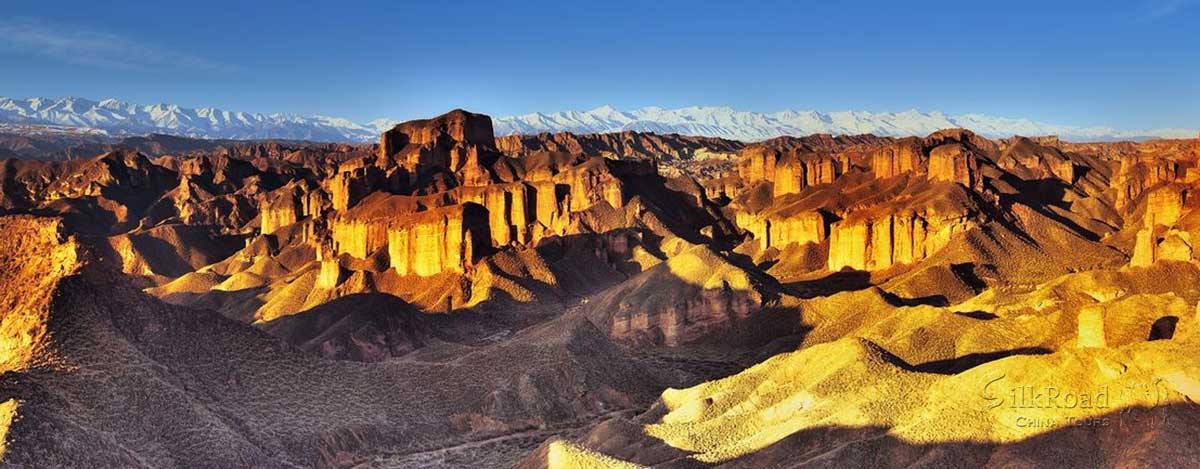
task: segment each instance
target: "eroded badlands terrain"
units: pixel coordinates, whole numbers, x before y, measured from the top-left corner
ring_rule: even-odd
[[[1200,432],[1200,340],[1195,332],[1200,291],[1200,196],[1200,141],[1180,140],[1088,144],[1045,137],[992,140],[956,128],[912,138],[813,135],[756,142],[639,133],[494,137],[489,117],[457,110],[435,118],[398,124],[373,145],[204,141],[152,136],[65,161],[0,159],[0,347],[3,462],[20,466],[139,467],[672,467],[927,466],[1125,466],[1194,464]]]

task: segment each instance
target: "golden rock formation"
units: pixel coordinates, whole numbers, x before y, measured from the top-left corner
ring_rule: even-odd
[[[953,143],[947,143],[934,148],[930,151],[929,160],[928,176],[931,180],[955,182],[971,188],[975,184],[978,164],[976,157],[972,152],[961,144]]]
[[[388,222],[379,220],[367,220],[348,217],[341,217],[330,221],[330,234],[334,244],[334,248],[337,253],[345,253],[355,258],[364,259],[387,245],[387,236]]]
[[[493,175],[489,169],[501,156],[495,148],[491,119],[487,116],[456,110],[433,119],[412,121],[400,124],[382,134],[380,140],[378,160],[385,164],[397,163],[418,179],[430,177],[442,171],[459,174],[459,182],[469,186],[485,185],[494,181]]]
[[[1157,241],[1154,228],[1141,228],[1136,234],[1134,248],[1131,257],[1130,265],[1137,267],[1142,267],[1152,265],[1156,259]]]
[[[569,192],[567,186],[559,185],[552,181],[532,182],[535,205],[536,221],[542,227],[545,234],[555,233],[560,235],[566,227],[567,218],[566,214],[567,210],[566,206]]]
[[[776,174],[776,165],[781,153],[777,150],[763,146],[752,146],[743,151],[741,156],[743,164],[739,166],[739,174],[742,179],[749,182],[758,181],[771,181],[775,180]]]
[[[1194,255],[1190,232],[1173,229],[1164,229],[1159,225],[1157,228],[1143,228],[1137,231],[1133,251],[1131,256],[1130,265],[1136,267],[1143,267],[1151,265],[1155,262],[1160,260],[1191,261]]]
[[[316,259],[319,265],[319,269],[317,279],[315,283],[315,288],[330,290],[334,289],[341,282],[342,274],[342,270],[339,261],[334,255],[332,249],[323,245],[316,250],[317,255]]]
[[[61,220],[28,216],[0,216],[0,232],[6,233],[0,240],[0,282],[5,286],[0,291],[0,304],[5,305],[5,312],[0,319],[0,371],[16,371],[45,366],[55,366],[56,359],[51,351],[45,349],[47,337],[46,316],[52,296],[44,293],[52,291],[58,281],[79,269],[79,248],[74,239],[68,239]]]
[[[935,218],[933,224],[921,213],[908,212],[888,214],[880,216],[850,217],[833,225],[830,237],[828,268],[835,271],[848,267],[857,270],[883,270],[898,264],[911,264],[935,253],[948,243],[951,237],[968,229],[972,225],[965,217]]]
[[[829,184],[842,172],[841,164],[836,158],[813,153],[807,154],[790,153],[775,164],[774,186],[774,197],[801,192],[805,188],[820,184]]]
[[[871,157],[871,166],[877,178],[888,178],[918,171],[921,167],[922,154],[919,145],[912,139],[895,145],[883,146],[873,151]]]
[[[304,184],[291,184],[272,193],[267,195],[260,208],[261,230],[262,234],[272,234],[282,227],[289,226],[304,218],[321,216],[324,194],[315,188]]]
[[[810,212],[798,216],[781,219],[773,223],[769,222],[768,236],[766,240],[766,247],[779,246],[785,246],[789,244],[819,243],[825,240],[827,236],[827,229],[825,217],[820,212]]]
[[[531,226],[534,221],[531,212],[535,210],[529,205],[539,199],[538,191],[523,183],[496,184],[478,188],[465,188],[461,199],[483,206],[487,210],[492,241],[495,246],[502,246],[514,243],[523,245],[531,242]],[[547,190],[553,191],[552,187]]]
[[[1078,315],[1078,337],[1077,342],[1079,347],[1085,347],[1102,348],[1106,346],[1104,322],[1104,308],[1098,305],[1094,305],[1083,308]]]
[[[330,195],[332,209],[339,212],[347,211],[373,190],[382,181],[382,176],[376,167],[364,165],[362,159],[346,163],[342,163],[337,170],[325,183],[325,189]]]
[[[567,201],[570,211],[575,212],[583,211],[600,202],[605,202],[610,206],[616,208],[623,207],[625,198],[621,181],[617,178],[609,168],[606,160],[593,158],[556,176],[555,181],[564,181],[569,188]]]
[[[450,207],[418,213],[402,223],[390,226],[387,231],[388,251],[391,266],[401,275],[431,276],[444,272],[462,272],[467,265],[472,265],[476,260],[475,246],[478,241],[486,242],[488,238],[486,227],[487,220],[482,218],[480,206],[471,204],[459,207]]]
[[[1178,186],[1164,186],[1150,192],[1147,196],[1146,209],[1144,220],[1144,227],[1151,228],[1158,226],[1172,226],[1181,218],[1187,192]]]

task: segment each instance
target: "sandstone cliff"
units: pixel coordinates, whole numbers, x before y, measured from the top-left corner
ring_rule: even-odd
[[[600,156],[611,159],[627,159],[654,161],[665,175],[675,176],[712,177],[732,170],[738,151],[745,145],[741,142],[717,138],[687,136],[674,134],[660,135],[651,133],[626,131],[618,133],[598,134],[578,134],[566,133],[527,135],[511,135],[497,138],[497,147],[506,154],[518,158],[523,158],[539,152],[554,152],[577,156]]]

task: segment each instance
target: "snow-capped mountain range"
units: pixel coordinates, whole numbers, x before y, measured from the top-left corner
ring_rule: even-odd
[[[201,108],[195,109],[166,104],[141,105],[110,99],[99,101],[68,97],[59,99],[35,98],[21,100],[0,97],[0,123],[53,125],[97,129],[112,135],[141,135],[157,133],[199,138],[220,139],[286,139],[324,141],[371,141],[378,138],[379,130],[339,118],[320,116],[302,116],[290,114],[264,114],[226,111],[213,108]]]
[[[871,134],[891,136],[925,135],[944,128],[964,127],[991,137],[1054,135],[1070,140],[1098,140],[1195,137],[1196,130],[1184,129],[1122,130],[1105,127],[1085,127],[1042,123],[1029,120],[970,114],[952,116],[937,112],[910,111],[877,113],[858,111],[830,112],[784,110],[772,113],[741,111],[726,107],[691,107],[675,109],[648,107],[627,111],[604,106],[588,111],[568,111],[549,114],[537,113],[493,119],[496,135],[550,132],[603,133],[628,130],[719,137],[751,142],[786,135],[802,136],[817,133],[844,134]],[[117,136],[156,133],[211,139],[284,139],[362,142],[374,141],[380,132],[398,122],[390,119],[379,119],[363,124],[335,117],[235,112],[211,108],[195,109],[166,104],[140,105],[109,99],[98,101],[76,98],[49,99],[45,98],[16,99],[0,97],[0,124],[64,126]]]
[[[740,111],[727,107],[691,107],[675,109],[648,107],[623,112],[607,105],[588,111],[572,111],[550,114],[536,113],[496,119],[494,127],[497,135],[566,131],[580,133],[601,133],[627,130],[709,136],[746,141],[757,141],[785,135],[801,136],[817,133],[840,135],[868,133],[885,136],[924,136],[940,129],[961,127],[992,137],[1057,135],[1067,140],[1098,140],[1195,137],[1197,131],[1185,129],[1121,130],[1105,127],[1085,127],[1040,123],[1029,120],[987,116],[980,114],[946,115],[940,112],[909,111],[877,113],[858,111],[830,112],[784,110],[772,113]]]

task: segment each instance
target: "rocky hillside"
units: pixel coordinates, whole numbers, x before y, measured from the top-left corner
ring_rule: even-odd
[[[240,143],[213,147],[158,137],[71,161],[3,160],[0,169],[0,253],[2,362],[0,423],[6,422],[4,462],[17,465],[418,467],[632,465],[910,465],[967,460],[982,464],[1049,464],[1069,457],[1083,465],[1169,464],[1187,461],[1200,373],[1191,355],[1200,270],[1194,191],[1200,182],[1200,141],[1077,144],[1046,138],[990,139],[963,129],[945,129],[920,137],[810,135],[743,144],[728,140],[642,133],[497,137],[489,116],[456,109],[441,116],[397,124],[380,133],[378,145]],[[1030,387],[1108,394],[1102,408],[1025,407],[1005,392]]]
[[[511,135],[497,138],[497,144],[500,150],[511,156],[520,157],[539,152],[560,152],[575,156],[598,155],[613,159],[634,159],[655,161],[664,175],[678,176],[685,174],[702,178],[713,177],[731,169],[738,151],[745,146],[742,142],[717,138],[695,137],[675,134],[663,135],[640,132],[626,132],[602,134],[574,134],[565,132],[552,134],[544,133],[533,135]]]

